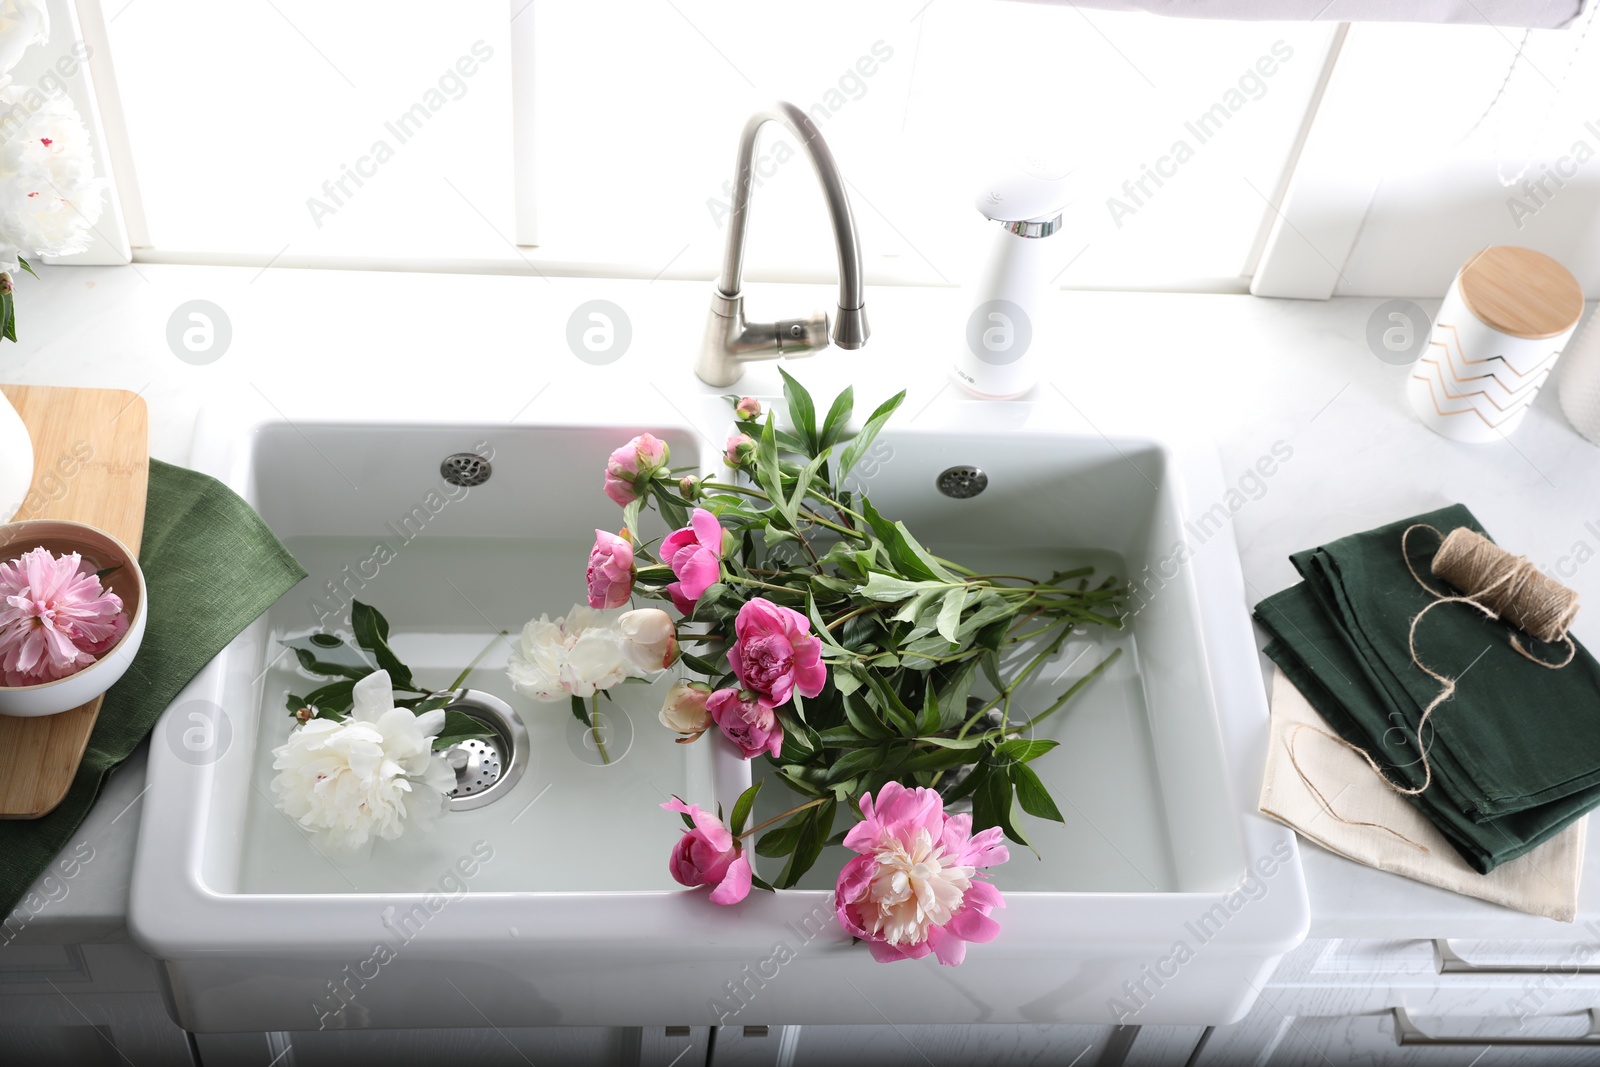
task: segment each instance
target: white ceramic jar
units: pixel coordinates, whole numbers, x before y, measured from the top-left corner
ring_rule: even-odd
[[[20,417],[3,392],[0,392],[0,523],[8,522],[21,508],[31,485],[34,469],[34,455],[30,436]]]
[[[1583,315],[1583,294],[1575,278],[1559,262],[1533,250],[1511,246],[1493,246],[1477,254],[1458,272],[1435,318],[1429,344],[1407,378],[1407,393],[1412,407],[1423,424],[1453,440],[1474,443],[1501,441],[1518,427]]]

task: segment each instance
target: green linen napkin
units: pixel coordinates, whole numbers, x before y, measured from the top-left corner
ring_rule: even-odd
[[[1434,782],[1415,802],[1476,868],[1485,871],[1536,846],[1600,801],[1600,666],[1580,647],[1572,665],[1552,671],[1527,662],[1508,645],[1513,629],[1459,604],[1431,611],[1418,632],[1418,653],[1435,670],[1460,680],[1455,696],[1435,710],[1424,738]],[[1255,616],[1275,638],[1266,651],[1338,734],[1369,753],[1397,783],[1420,786],[1425,772],[1415,746],[1420,711],[1439,693],[1438,683],[1412,664],[1407,641],[1411,619],[1433,600],[1410,575],[1398,548],[1405,528],[1423,522],[1445,533],[1460,525],[1484,532],[1466,508],[1457,505],[1339,540],[1291,558],[1306,581],[1260,602]],[[1439,539],[1421,530],[1410,540],[1414,566],[1436,586],[1428,567]],[[1543,650],[1557,660],[1565,649]]]
[[[36,879],[68,843],[93,806],[108,775],[130,755],[181,689],[230,641],[307,574],[249,505],[213,478],[154,460],[150,464],[145,520],[139,560],[146,579],[148,602],[147,630],[140,650],[125,676],[108,692],[75,778],[63,802],[41,819],[0,822],[0,919],[9,914]]]

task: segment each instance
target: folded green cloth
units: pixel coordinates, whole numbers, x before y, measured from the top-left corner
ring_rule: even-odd
[[[1535,847],[1600,802],[1600,665],[1580,646],[1573,662],[1559,671],[1528,663],[1508,645],[1514,630],[1463,605],[1448,605],[1430,612],[1418,631],[1417,650],[1424,663],[1459,682],[1455,695],[1437,708],[1422,739],[1433,773],[1432,785],[1414,801],[1477,869],[1486,871]],[[1411,620],[1434,599],[1412,577],[1399,550],[1403,531],[1413,523],[1426,523],[1445,533],[1461,525],[1484,532],[1468,510],[1457,505],[1339,540],[1291,558],[1306,581],[1260,602],[1255,616],[1275,638],[1266,651],[1339,735],[1369,753],[1395,782],[1420,787],[1425,777],[1415,734],[1422,710],[1438,694],[1441,685],[1412,663],[1407,641]],[[1431,576],[1429,564],[1439,541],[1421,530],[1410,541],[1414,567],[1438,589],[1445,584]],[[1524,643],[1558,661],[1565,648],[1541,648],[1524,635]]]
[[[125,676],[108,692],[72,786],[59,807],[41,819],[0,822],[0,919],[9,914],[37,878],[69,842],[90,811],[108,775],[129,756],[182,688],[226,645],[306,574],[249,505],[213,478],[152,459],[139,563],[146,579],[148,602],[147,630],[139,652]]]

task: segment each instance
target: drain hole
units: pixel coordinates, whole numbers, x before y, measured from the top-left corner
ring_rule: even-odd
[[[988,484],[988,477],[979,467],[968,465],[961,465],[948,468],[939,475],[935,484],[942,494],[955,499],[967,499],[977,496],[985,490]]]
[[[460,690],[446,710],[459,712],[474,720],[489,731],[489,736],[466,740],[445,750],[446,757],[456,776],[455,787],[449,792],[451,809],[469,809],[484,806],[508,792],[524,772],[527,760],[527,737],[523,725],[506,703],[491,695],[473,690]]]
[[[489,461],[474,453],[456,453],[446,457],[440,464],[440,473],[445,481],[452,485],[464,487],[475,487],[487,482],[492,472],[492,467]]]

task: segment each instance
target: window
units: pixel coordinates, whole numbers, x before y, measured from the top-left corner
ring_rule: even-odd
[[[505,235],[513,232],[509,22],[505,0],[453,0],[449,5],[347,0],[337,3],[285,0],[219,3],[202,0],[106,0],[105,16],[150,245],[169,253],[352,257],[362,259],[493,258],[511,255]]]

